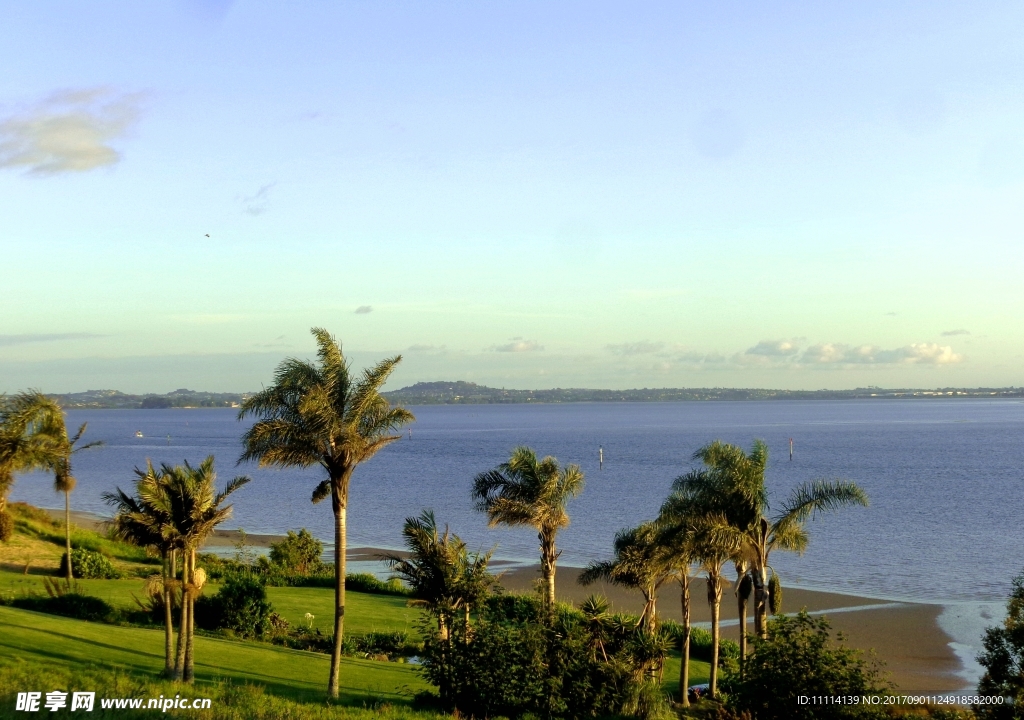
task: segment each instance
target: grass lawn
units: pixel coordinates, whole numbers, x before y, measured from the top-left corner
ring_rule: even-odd
[[[679,652],[674,652],[666,659],[663,686],[666,693],[670,694],[673,699],[678,699],[680,665],[681,664]],[[709,678],[710,664],[706,662],[691,659],[689,669],[689,685],[693,685],[707,683]]]
[[[149,674],[155,678],[163,668],[163,631],[120,627],[75,620],[0,606],[0,655],[23,658],[70,667],[120,668],[127,672]],[[306,701],[323,700],[330,663],[328,655],[292,650],[261,643],[250,643],[197,636],[196,641],[196,677],[199,682],[227,680],[237,683],[259,683],[271,694]],[[394,703],[408,702],[413,694],[428,687],[412,665],[343,658],[341,678],[341,703],[362,705],[383,700]]]
[[[420,613],[418,609],[407,607],[407,597],[371,594],[348,591],[346,595],[346,633],[363,634],[374,631],[406,631],[413,637],[417,636],[415,625]],[[270,587],[266,590],[273,609],[294,625],[305,624],[304,615],[308,612],[315,616],[313,626],[325,633],[333,632],[333,616],[334,598],[332,588]],[[85,594],[100,598],[115,607],[130,609],[137,608],[131,594],[143,599],[145,580],[138,578],[117,580],[78,580]],[[0,569],[0,592],[5,595],[44,594],[43,576]],[[207,583],[203,593],[211,597],[220,589],[217,583]]]

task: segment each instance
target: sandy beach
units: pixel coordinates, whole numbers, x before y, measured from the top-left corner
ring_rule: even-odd
[[[894,602],[867,597],[795,588],[784,588],[783,609],[787,613],[802,610],[827,616],[834,630],[843,633],[849,646],[875,654],[885,665],[884,670],[900,692],[910,694],[941,694],[962,690],[969,684],[961,674],[963,666],[950,644],[954,641],[937,622],[944,605],[935,604]],[[576,602],[593,593],[605,595],[614,610],[637,613],[643,605],[639,593],[604,583],[583,587],[577,583],[581,568],[559,567],[557,577],[559,599]],[[539,566],[502,567],[508,563],[497,560],[491,564],[501,575],[501,584],[509,591],[530,592],[540,577]],[[724,638],[738,639],[737,607],[731,583],[724,592],[721,615]],[[682,619],[678,584],[664,586],[659,595],[658,611],[664,618]],[[696,580],[691,589],[691,621],[706,624],[710,619],[704,580]],[[217,530],[204,547],[209,549],[230,547],[238,542],[240,535],[237,530]],[[357,546],[348,548],[349,561],[375,561],[387,550],[372,547]],[[107,519],[90,513],[72,512],[72,522],[82,527],[101,530]],[[246,543],[256,548],[266,548],[281,536],[246,534]],[[63,510],[48,510],[56,519],[63,519]],[[753,626],[748,614],[749,630]]]

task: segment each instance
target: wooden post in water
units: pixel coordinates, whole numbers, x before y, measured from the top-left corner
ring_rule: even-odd
[[[603,470],[603,446],[599,444],[599,470]]]
[[[793,459],[793,440],[791,437],[789,440],[789,460],[792,461]]]

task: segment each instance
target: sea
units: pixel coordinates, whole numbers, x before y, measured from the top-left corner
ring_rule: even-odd
[[[1024,569],[1024,403],[1016,400],[951,399],[474,405],[411,407],[417,419],[399,439],[354,472],[349,505],[349,545],[401,549],[403,520],[427,510],[477,550],[494,550],[494,557],[517,562],[533,561],[538,555],[536,533],[528,529],[490,528],[470,497],[473,478],[505,461],[514,447],[524,445],[584,469],[586,488],[568,507],[572,524],[558,535],[562,564],[579,566],[609,557],[616,532],[655,517],[676,478],[696,466],[692,453],[715,438],[749,448],[755,438],[765,440],[771,452],[767,475],[772,511],[780,510],[794,486],[813,479],[855,480],[868,494],[871,504],[819,515],[809,522],[810,544],[804,555],[776,552],[771,559],[784,584],[892,600],[940,603],[1005,603],[1012,576]],[[110,514],[100,495],[118,487],[131,491],[135,469],[150,459],[155,463],[199,462],[213,454],[220,484],[239,474],[253,480],[231,497],[235,512],[224,527],[242,527],[247,533],[278,534],[306,527],[328,545],[333,541],[331,503],[311,504],[310,493],[322,478],[322,469],[262,469],[251,463],[239,465],[240,437],[248,425],[231,409],[171,409],[163,410],[69,410],[68,426],[88,423],[85,440],[102,440],[104,445],[75,455],[74,471],[79,483],[71,498],[73,510]],[[10,498],[45,507],[64,506],[47,475],[20,475]]]

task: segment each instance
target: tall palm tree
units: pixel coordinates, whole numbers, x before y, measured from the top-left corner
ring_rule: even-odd
[[[63,415],[58,406],[58,412],[49,414],[44,430],[53,440],[58,456],[51,468],[54,473],[54,491],[63,493],[65,498],[65,527],[67,580],[70,585],[74,576],[71,559],[70,520],[70,495],[77,485],[77,481],[72,472],[72,456],[79,452],[102,445],[103,441],[95,441],[84,444],[79,444],[87,428],[87,423],[82,424],[74,436],[69,437]]]
[[[163,465],[161,473],[143,476],[137,486],[139,496],[143,503],[155,509],[153,517],[157,519],[162,537],[182,553],[182,606],[179,624],[177,655],[174,670],[175,679],[190,683],[194,680],[194,611],[195,599],[200,593],[205,582],[205,572],[196,566],[196,552],[216,526],[231,516],[232,506],[223,506],[224,501],[236,490],[250,481],[249,477],[239,476],[230,481],[220,493],[215,492],[216,474],[214,470],[214,456],[209,456],[197,467],[186,462],[179,466]]]
[[[348,492],[352,475],[358,465],[368,460],[385,446],[401,438],[394,432],[415,419],[411,412],[401,407],[392,407],[379,392],[402,357],[390,358],[354,377],[340,345],[325,329],[313,328],[318,348],[318,363],[291,359],[285,360],[276,368],[273,385],[243,401],[239,419],[251,416],[259,419],[243,436],[244,451],[239,461],[258,461],[261,467],[321,467],[326,475],[313,490],[312,500],[315,504],[330,496],[335,520],[335,616],[329,687],[329,696],[337,698],[344,627]]]
[[[680,588],[681,624],[677,639],[681,655],[680,674],[680,702],[684,707],[689,705],[688,695],[690,638],[691,634],[691,614],[690,595],[692,583],[700,568],[698,555],[693,536],[693,518],[673,516],[663,508],[656,522],[659,528],[658,542],[666,558],[666,564]]]
[[[715,532],[736,534],[742,544],[741,555],[749,564],[754,596],[755,632],[763,638],[767,636],[771,588],[779,580],[769,562],[771,552],[776,549],[801,553],[806,549],[809,539],[805,524],[819,512],[830,511],[849,505],[868,506],[867,494],[853,482],[841,480],[814,480],[794,488],[778,514],[768,517],[771,510],[765,478],[769,450],[762,441],[756,440],[749,454],[736,446],[716,441],[698,450],[693,459],[703,461],[704,467],[675,480],[674,490],[700,503],[721,520]]]
[[[475,479],[473,493],[479,510],[487,513],[491,528],[501,524],[512,526],[530,526],[537,529],[541,555],[541,571],[545,588],[544,605],[549,619],[554,611],[556,565],[560,552],[556,547],[556,537],[559,530],[567,526],[570,521],[566,506],[569,500],[578,496],[584,488],[584,475],[578,465],[572,464],[560,468],[556,459],[549,456],[539,460],[532,449],[522,446],[514,449],[509,460],[493,470],[479,474]]]
[[[146,470],[136,469],[136,495],[129,495],[117,487],[116,493],[105,493],[101,496],[107,504],[115,508],[112,530],[116,536],[125,541],[140,547],[153,548],[159,552],[161,559],[161,593],[164,613],[165,633],[165,676],[169,678],[174,675],[174,641],[172,611],[174,602],[173,597],[176,575],[176,538],[165,535],[165,530],[171,518],[160,509],[145,500],[147,486],[156,486],[166,480],[167,474],[154,468],[151,461],[147,461]]]
[[[711,614],[712,654],[709,673],[709,692],[712,698],[717,696],[717,688],[720,639],[720,610],[724,584],[723,568],[726,563],[735,558],[741,547],[737,538],[727,534],[720,534],[713,531],[723,519],[713,516],[707,516],[694,525],[694,536],[695,554],[706,577],[707,598]]]

